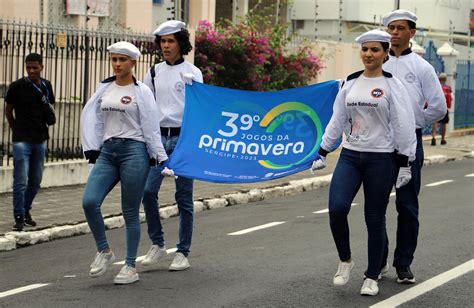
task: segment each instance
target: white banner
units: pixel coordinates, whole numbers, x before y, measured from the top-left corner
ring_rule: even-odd
[[[89,8],[87,11],[87,16],[97,16],[102,17],[109,16],[110,0],[66,0],[66,14],[71,15],[86,15],[86,1]]]

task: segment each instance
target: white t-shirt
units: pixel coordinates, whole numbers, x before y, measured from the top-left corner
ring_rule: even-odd
[[[351,131],[349,136],[347,136],[347,143],[343,146],[349,149],[357,151],[376,152],[393,152],[395,145],[393,138],[393,134],[390,123],[390,105],[389,101],[390,93],[390,89],[386,81],[386,78],[382,76],[373,78],[369,78],[361,75],[355,82],[346,98],[345,105],[346,110],[351,126]]]
[[[363,71],[359,71],[348,76],[344,84],[336,97],[333,107],[333,114],[325,130],[321,144],[321,149],[327,152],[335,151],[343,132],[347,138],[347,142],[342,146],[360,152],[392,152],[396,150],[402,155],[408,156],[410,162],[415,159],[416,148],[415,121],[406,90],[402,83],[388,72],[383,72],[383,77],[369,78],[363,77]]]
[[[190,73],[194,75],[196,81],[202,83],[203,79],[201,71],[195,66],[187,61],[174,65],[169,65],[165,61],[155,65],[155,76],[154,80],[155,86],[152,85],[150,70],[145,77],[144,82],[152,91],[155,89],[155,96],[159,111],[159,122],[161,127],[181,127],[185,102],[185,86],[180,73]]]
[[[140,124],[140,120],[137,102],[136,101],[134,85],[121,86],[113,82],[105,91],[101,98],[100,105],[100,109],[102,113],[104,125],[104,134],[103,141],[113,137],[120,138],[126,138],[144,142],[143,133]]]

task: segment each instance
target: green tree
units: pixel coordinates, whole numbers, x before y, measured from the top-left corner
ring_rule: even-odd
[[[252,10],[235,25],[227,20],[218,23],[214,26],[207,20],[200,21],[196,34],[196,43],[195,64],[202,70],[205,83],[230,88],[263,91],[279,90],[307,85],[318,73],[322,67],[320,59],[312,54],[309,44],[305,43],[298,47],[296,52],[290,53],[286,51],[291,38],[287,36],[287,25],[275,23],[275,17],[266,13],[271,10],[260,9]]]

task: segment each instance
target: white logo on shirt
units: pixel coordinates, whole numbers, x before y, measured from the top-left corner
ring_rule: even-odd
[[[415,76],[413,73],[410,72],[405,75],[405,79],[408,83],[412,83],[415,82],[416,77]]]
[[[184,88],[184,84],[182,82],[178,82],[175,84],[175,88],[178,92],[182,92]]]
[[[375,98],[379,98],[383,96],[384,95],[384,91],[382,89],[378,88],[371,90],[371,96]]]
[[[121,97],[120,101],[121,103],[126,105],[132,102],[132,98],[129,96],[125,96]]]

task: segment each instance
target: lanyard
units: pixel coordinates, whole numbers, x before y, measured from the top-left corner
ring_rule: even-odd
[[[43,80],[41,80],[41,84],[43,85],[46,90],[46,96],[43,92],[40,87],[39,87],[33,82],[31,80],[28,76],[27,79],[35,88],[42,96],[43,98],[42,97],[43,102],[49,99],[49,92],[48,88]]]

